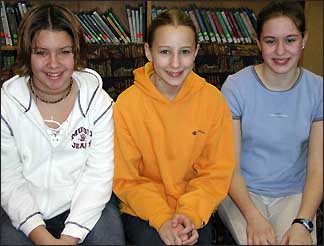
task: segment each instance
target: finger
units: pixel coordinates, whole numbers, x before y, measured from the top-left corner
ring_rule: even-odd
[[[280,244],[281,245],[288,245],[288,238],[286,234],[281,241]]]
[[[199,235],[197,230],[193,230],[192,233],[191,237],[188,238],[188,240],[183,241],[183,244],[193,244],[197,239],[198,241]]]
[[[269,235],[268,236],[268,240],[267,240],[269,244],[274,245],[275,245],[277,244],[277,240],[275,235],[272,233]]]

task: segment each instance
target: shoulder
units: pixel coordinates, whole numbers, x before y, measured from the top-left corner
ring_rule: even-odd
[[[305,80],[313,86],[319,87],[323,87],[323,77],[314,73],[309,70],[305,68],[301,68],[302,74],[302,80]]]
[[[252,81],[254,81],[256,77],[255,70],[253,64],[242,69],[235,73],[228,76],[223,85],[223,87],[244,87],[248,85]]]

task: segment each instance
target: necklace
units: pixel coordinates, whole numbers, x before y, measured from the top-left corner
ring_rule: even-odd
[[[55,104],[62,101],[64,99],[69,95],[72,89],[73,79],[71,78],[67,93],[60,98],[56,100],[52,101],[47,100],[42,98],[37,95],[33,87],[32,79],[30,78],[28,83],[32,93],[36,98],[37,99],[38,99],[43,102],[49,104]]]

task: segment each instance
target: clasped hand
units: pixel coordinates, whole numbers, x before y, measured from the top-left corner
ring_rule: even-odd
[[[163,223],[159,229],[158,232],[162,241],[167,245],[192,245],[196,243],[198,241],[199,235],[192,220],[187,216],[182,214],[175,214],[172,218]]]

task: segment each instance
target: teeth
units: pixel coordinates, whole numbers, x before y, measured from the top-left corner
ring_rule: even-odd
[[[52,76],[55,77],[60,75],[60,73],[53,74],[49,73],[47,73],[48,76]]]

